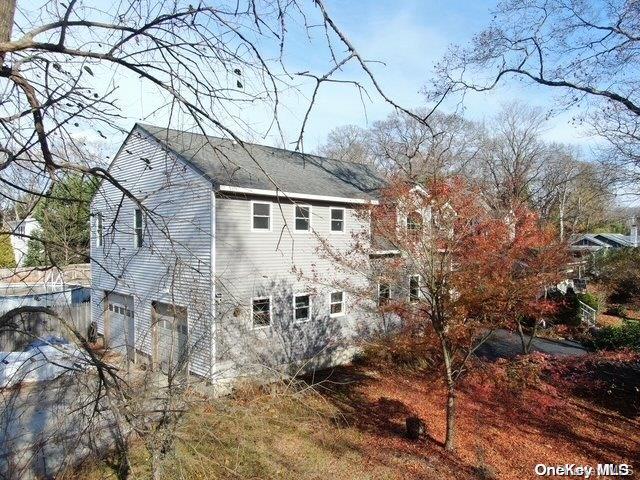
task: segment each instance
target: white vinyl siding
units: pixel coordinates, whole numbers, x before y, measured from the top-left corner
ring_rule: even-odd
[[[109,171],[120,184],[144,203],[144,207],[162,222],[143,224],[143,245],[150,248],[135,248],[133,230],[135,212],[140,206],[107,181],[102,182],[92,201],[92,213],[100,212],[103,217],[104,238],[102,248],[95,241],[91,243],[91,266],[92,288],[91,297],[92,319],[97,323],[99,332],[104,334],[105,292],[116,291],[133,297],[135,316],[135,349],[145,355],[152,356],[152,302],[157,301],[188,306],[189,354],[189,371],[205,377],[211,374],[212,342],[211,300],[212,294],[211,262],[212,242],[212,183],[144,134],[134,130],[112,162]]]

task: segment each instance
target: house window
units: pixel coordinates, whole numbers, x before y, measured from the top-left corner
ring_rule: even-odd
[[[252,202],[252,230],[262,230],[269,231],[271,228],[271,203]]]
[[[101,246],[103,245],[103,217],[101,213],[96,214],[96,246],[100,247]]]
[[[410,277],[409,284],[409,302],[415,302],[419,300],[420,288],[420,275],[414,275]]]
[[[342,208],[330,208],[331,224],[331,232],[344,232],[344,220],[345,210]]]
[[[25,233],[25,227],[23,223],[16,228],[16,233],[19,235],[24,235]]]
[[[310,295],[306,294],[302,295],[294,295],[294,321],[306,321],[310,319]]]
[[[407,230],[412,231],[419,231],[422,227],[423,219],[419,212],[414,211],[407,214]]]
[[[271,306],[270,297],[262,297],[258,298],[254,298],[252,301],[252,319],[254,327],[266,326],[270,325],[271,319]]]
[[[301,206],[295,205],[295,231],[310,231],[310,220],[311,206]]]
[[[333,317],[344,315],[345,311],[345,297],[344,292],[338,291],[336,292],[332,292],[330,298],[330,316]]]
[[[390,298],[390,288],[389,284],[384,283],[380,283],[378,286],[378,305],[379,307],[383,306],[387,304]]]
[[[143,243],[143,218],[141,209],[135,209],[134,214],[134,244],[136,248],[140,248]]]

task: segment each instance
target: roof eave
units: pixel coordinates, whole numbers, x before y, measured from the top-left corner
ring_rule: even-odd
[[[253,188],[239,187],[227,185],[218,185],[216,190],[225,193],[233,193],[291,199],[294,200],[311,200],[350,204],[361,204],[378,205],[380,201],[373,199],[366,199],[350,197],[344,197],[325,195],[319,195],[303,193],[289,192],[278,190],[257,189]]]

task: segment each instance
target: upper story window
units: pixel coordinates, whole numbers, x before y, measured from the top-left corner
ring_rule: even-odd
[[[271,301],[270,297],[258,297],[252,299],[252,319],[254,327],[265,326],[270,325],[271,319]]]
[[[138,248],[142,247],[143,243],[143,217],[141,209],[135,209],[134,214],[134,247]]]
[[[306,321],[310,319],[310,315],[311,311],[310,306],[310,294],[302,294],[300,295],[294,295],[294,321]]]
[[[295,205],[295,231],[309,231],[310,229],[311,206],[305,206]]]
[[[16,227],[16,234],[20,235],[24,235],[25,233],[25,226],[24,224],[20,224],[20,225]]]
[[[265,202],[252,202],[252,230],[269,231],[271,230],[271,203]]]
[[[422,215],[416,211],[412,211],[407,216],[407,230],[416,232],[422,229],[423,219]]]
[[[331,208],[330,210],[331,232],[344,232],[345,225],[344,224],[345,212],[345,208]]]
[[[345,314],[345,293],[341,291],[331,292],[330,299],[330,317],[336,317],[341,316]]]
[[[415,302],[419,300],[420,292],[420,275],[412,275],[409,280],[409,302]]]
[[[96,246],[98,247],[103,246],[103,216],[101,213],[97,213],[96,216],[95,222]]]
[[[390,298],[390,285],[386,283],[380,283],[378,286],[378,306],[380,307],[385,305],[389,302]]]

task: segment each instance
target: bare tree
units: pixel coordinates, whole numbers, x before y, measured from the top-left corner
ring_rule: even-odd
[[[640,10],[636,1],[610,0],[598,3],[581,0],[547,1],[504,0],[498,4],[491,23],[486,29],[476,35],[469,46],[453,46],[438,65],[436,81],[427,90],[436,96],[445,91],[463,93],[469,91],[488,91],[511,79],[556,90],[559,94],[558,109],[578,109],[577,123],[586,123],[611,146],[609,161],[628,172],[625,178],[627,185],[637,185],[639,161],[637,135],[640,106],[637,96],[639,83],[635,71],[639,53],[638,27],[640,20]]]
[[[398,111],[391,113],[385,119],[375,122],[367,129],[350,125],[339,127],[330,132],[324,145],[318,150],[320,154],[335,158],[344,159],[372,165],[382,174],[388,176],[401,175],[409,179],[422,181],[465,172],[473,162],[477,153],[476,132],[471,123],[456,115],[445,114],[438,111],[430,113],[426,108],[416,109],[414,116]],[[420,119],[429,116],[428,126]]]
[[[370,142],[367,131],[355,125],[343,125],[335,128],[329,132],[325,143],[318,148],[318,154],[325,157],[365,164],[374,165],[374,160],[372,155]]]
[[[72,203],[76,200],[70,195],[60,197],[55,188],[69,174],[85,175],[119,192],[104,203],[116,215],[107,225],[92,219],[104,232],[106,254],[116,259],[116,272],[108,271],[94,258],[99,270],[117,283],[128,266],[127,246],[115,240],[125,230],[118,214],[126,201],[138,208],[144,221],[144,236],[165,264],[169,310],[179,292],[186,290],[180,283],[182,271],[194,272],[199,264],[182,241],[171,234],[171,220],[150,199],[154,192],[142,192],[121,181],[86,148],[92,138],[105,139],[130,130],[125,119],[133,85],[141,85],[141,99],[163,123],[232,139],[243,145],[242,138],[257,135],[238,112],[245,106],[260,107],[269,112],[269,122],[262,134],[282,135],[279,124],[283,90],[295,91],[299,80],[312,82],[313,91],[295,143],[302,150],[305,130],[322,86],[328,82],[343,83],[365,97],[369,88],[390,105],[426,124],[431,111],[419,116],[393,102],[373,75],[367,62],[333,20],[321,0],[311,3],[250,0],[229,6],[199,3],[135,0],[110,4],[48,1],[36,6],[4,0],[0,3],[0,191],[5,206],[31,211],[43,198]],[[88,414],[95,431],[113,430],[117,452],[114,469],[121,479],[130,475],[129,446],[135,435],[142,438],[149,454],[154,478],[162,477],[164,460],[172,453],[176,427],[191,398],[183,382],[185,357],[176,358],[171,343],[161,383],[154,373],[137,377],[112,358],[113,348],[100,349],[86,339],[86,334],[69,325],[71,339],[85,353],[92,374],[86,386],[90,401],[79,410]],[[289,72],[285,61],[290,29],[296,25],[310,38],[317,27],[325,30],[320,42],[328,64],[322,71]],[[168,321],[175,330],[179,311],[167,316],[158,304],[153,327]],[[361,77],[348,80],[334,77],[346,64],[355,64]],[[26,312],[15,310],[3,314],[0,327],[18,329],[12,319]],[[45,245],[60,246],[57,238],[40,238]],[[197,311],[199,298],[186,298]],[[41,308],[42,315],[58,315],[50,309]],[[136,161],[150,161],[137,152]],[[170,188],[180,179],[174,179],[162,188]],[[166,169],[176,165],[164,158]],[[40,268],[58,270],[58,264]],[[269,177],[256,160],[256,168]],[[228,159],[230,169],[238,168]],[[13,230],[14,235],[29,236]]]

